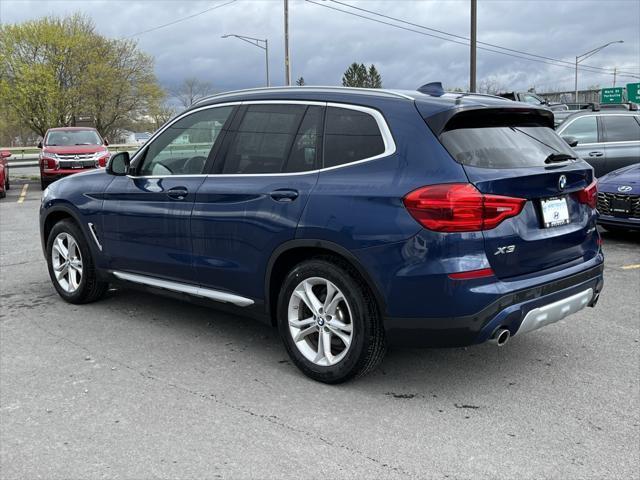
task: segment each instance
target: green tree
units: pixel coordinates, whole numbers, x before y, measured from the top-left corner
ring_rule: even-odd
[[[153,74],[153,58],[139,51],[134,41],[108,39],[96,33],[93,22],[84,16],[78,14],[65,18],[49,17],[20,24],[0,26],[0,108],[9,110],[21,123],[42,136],[49,127],[73,125],[77,116],[87,115],[93,118],[96,127],[105,136],[110,136],[130,120],[145,115],[163,99],[163,92]]]
[[[304,86],[305,84],[305,82],[304,77],[300,76],[296,81],[296,85],[299,86]]]
[[[381,76],[373,64],[368,69],[364,64],[360,63],[354,62],[347,69],[344,73],[342,79],[342,85],[349,87],[374,88],[382,88],[382,80]]]

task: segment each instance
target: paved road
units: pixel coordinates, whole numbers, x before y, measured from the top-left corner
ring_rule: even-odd
[[[606,289],[596,309],[587,309],[567,320],[514,340],[502,349],[487,345],[452,350],[399,350],[391,351],[380,369],[365,378],[337,387],[315,383],[302,376],[289,362],[275,331],[259,323],[187,303],[129,289],[114,291],[101,302],[81,307],[63,304],[49,282],[37,234],[37,211],[40,193],[35,183],[28,187],[23,203],[17,203],[20,186],[16,184],[7,199],[0,201],[0,467],[3,479],[60,478],[416,478],[456,479],[471,478],[598,478],[628,479],[640,477],[640,352],[640,247],[639,236],[605,236]]]

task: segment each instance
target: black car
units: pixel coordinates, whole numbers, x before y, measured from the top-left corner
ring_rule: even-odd
[[[625,110],[608,109],[596,111],[588,110],[576,112],[564,121],[557,129],[558,134],[565,139],[571,137],[571,143],[575,150],[580,156],[594,167],[596,177],[600,177],[614,170],[636,163],[640,162],[640,111],[634,110]]]

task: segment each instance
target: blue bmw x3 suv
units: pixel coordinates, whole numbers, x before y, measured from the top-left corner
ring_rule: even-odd
[[[98,300],[112,282],[123,282],[228,304],[277,326],[292,361],[309,377],[335,384],[368,372],[380,362],[388,345],[461,346],[491,341],[502,346],[508,339],[561,319],[596,302],[603,286],[603,256],[596,224],[596,186],[593,171],[553,130],[553,114],[546,109],[477,94],[447,94],[431,87],[415,91],[301,87],[261,89],[227,93],[204,99],[163,126],[131,159],[126,152],[112,156],[107,168],[56,181],[43,194],[40,216],[42,244],[53,284],[63,299],[74,304]]]

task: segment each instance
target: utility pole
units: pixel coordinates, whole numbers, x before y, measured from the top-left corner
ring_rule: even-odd
[[[288,0],[284,0],[284,30],[285,52],[285,84],[290,87],[291,81],[290,68],[289,45],[288,22]]]
[[[615,87],[616,83],[617,67],[614,67],[613,78],[613,87]]]
[[[476,92],[476,64],[477,20],[477,0],[471,0],[471,23],[470,30],[471,28],[470,37],[470,83],[469,92]]]

